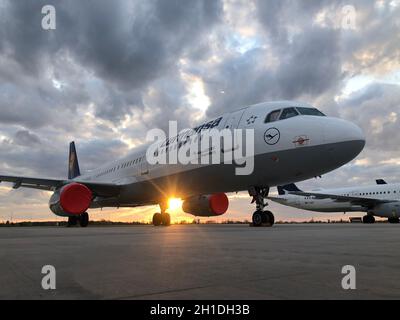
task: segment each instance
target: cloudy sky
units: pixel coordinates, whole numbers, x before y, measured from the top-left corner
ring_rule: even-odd
[[[293,99],[310,102],[329,115],[351,120],[363,128],[367,137],[367,147],[355,161],[317,180],[306,181],[299,184],[304,189],[371,184],[377,178],[384,178],[391,182],[400,182],[400,89],[400,0],[343,1],[313,0],[296,1],[236,0],[162,0],[130,1],[88,0],[82,1],[0,0],[0,174],[39,176],[62,178],[66,177],[68,141],[76,140],[82,170],[91,169],[115,157],[121,156],[144,140],[147,130],[153,128],[166,128],[168,120],[178,120],[181,127],[189,127],[214,116],[241,106],[268,100]],[[12,190],[3,183],[0,187],[0,220],[49,219],[54,217],[47,206],[49,193],[32,190]],[[141,209],[93,211],[91,216],[96,219],[133,220],[148,220],[155,211],[154,207]],[[250,219],[253,208],[246,193],[231,196],[230,210],[224,218]],[[271,204],[278,220],[303,220],[311,218],[327,218],[326,214],[310,213]],[[56,30],[42,29],[42,6],[52,4],[56,10]],[[175,220],[191,216],[175,211]]]

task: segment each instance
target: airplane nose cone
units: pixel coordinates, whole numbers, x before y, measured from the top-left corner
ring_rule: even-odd
[[[343,133],[342,135],[343,141],[353,141],[358,143],[361,147],[360,152],[364,148],[366,140],[365,136],[361,128],[356,125],[353,123],[348,121],[344,121],[343,128]]]
[[[365,136],[362,130],[358,126],[351,122],[342,119],[330,118],[324,126],[323,130],[324,134],[324,139],[325,143],[329,146],[329,149],[336,161],[346,163],[354,159],[363,149],[365,145]]]
[[[365,142],[365,136],[362,130],[358,126],[351,122],[344,120],[340,119],[330,118],[324,125],[324,138],[326,143],[338,143],[342,142],[351,141]]]

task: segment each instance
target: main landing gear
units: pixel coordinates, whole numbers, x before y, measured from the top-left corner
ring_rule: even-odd
[[[273,213],[263,209],[268,205],[265,200],[269,193],[269,187],[263,188],[258,187],[254,187],[249,190],[249,194],[253,197],[252,203],[256,202],[256,210],[253,214],[252,219],[253,226],[259,227],[260,226],[265,226],[272,227],[275,221]]]
[[[394,217],[390,217],[389,219],[388,217],[388,221],[389,223],[398,224],[400,222],[399,219],[400,218]]]
[[[67,225],[68,227],[75,226],[79,223],[81,227],[87,227],[89,223],[89,216],[87,212],[85,212],[78,216],[72,216],[68,217],[68,223]]]
[[[365,215],[362,219],[363,223],[370,224],[375,223],[375,219],[373,215]],[[392,224],[396,224],[400,223],[400,219],[396,217],[389,217],[388,220],[388,222]]]
[[[169,214],[165,212],[167,208],[168,207],[164,204],[160,204],[161,213],[155,213],[153,216],[153,224],[154,226],[158,226],[162,225],[165,226],[169,226],[171,221],[170,215]]]
[[[375,219],[373,215],[365,215],[362,219],[363,223],[367,224],[371,224],[375,223]]]

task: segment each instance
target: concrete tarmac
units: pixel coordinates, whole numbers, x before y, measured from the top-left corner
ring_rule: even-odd
[[[0,228],[0,299],[400,299],[400,225],[380,224],[369,225],[357,224],[304,224],[300,225],[276,225],[272,228],[252,228],[246,225],[175,225],[168,227],[141,226],[72,228],[58,227]],[[53,265],[56,269],[56,290],[43,290],[41,286],[42,277],[41,270],[44,265]],[[356,290],[344,290],[341,285],[344,276],[341,272],[344,265],[353,265],[356,269]]]

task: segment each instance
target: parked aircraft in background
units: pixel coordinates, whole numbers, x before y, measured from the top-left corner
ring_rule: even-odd
[[[363,217],[363,223],[375,223],[375,216],[388,218],[389,223],[399,223],[400,213],[400,184],[388,184],[382,179],[377,179],[375,185],[360,187],[354,187],[331,189],[326,189],[308,192],[303,192],[294,183],[283,186],[278,186],[279,197],[267,197],[273,201],[288,206],[306,210],[321,212],[364,212],[368,213]]]
[[[212,128],[219,129],[254,129],[254,171],[248,175],[235,175],[236,164],[161,164],[149,165],[146,156],[147,144],[134,148],[130,154],[118,160],[113,160],[94,170],[81,174],[74,142],[70,146],[68,179],[31,178],[20,176],[0,176],[0,181],[12,182],[15,189],[22,187],[53,191],[49,204],[52,212],[59,216],[68,217],[69,224],[75,224],[79,221],[81,226],[86,227],[89,221],[88,208],[117,207],[132,207],[159,204],[162,212],[153,215],[153,225],[170,225],[170,215],[166,213],[168,198],[182,198],[184,211],[197,216],[217,216],[225,213],[228,208],[228,199],[225,193],[248,190],[257,206],[252,218],[253,225],[274,224],[273,213],[264,210],[270,187],[295,181],[305,180],[331,171],[354,159],[361,151],[366,143],[361,129],[349,121],[328,117],[309,104],[291,101],[263,103],[245,107],[239,110],[225,114],[194,129],[197,136]],[[228,153],[234,150],[230,149],[213,148],[213,152]],[[167,142],[164,147],[169,147]]]

